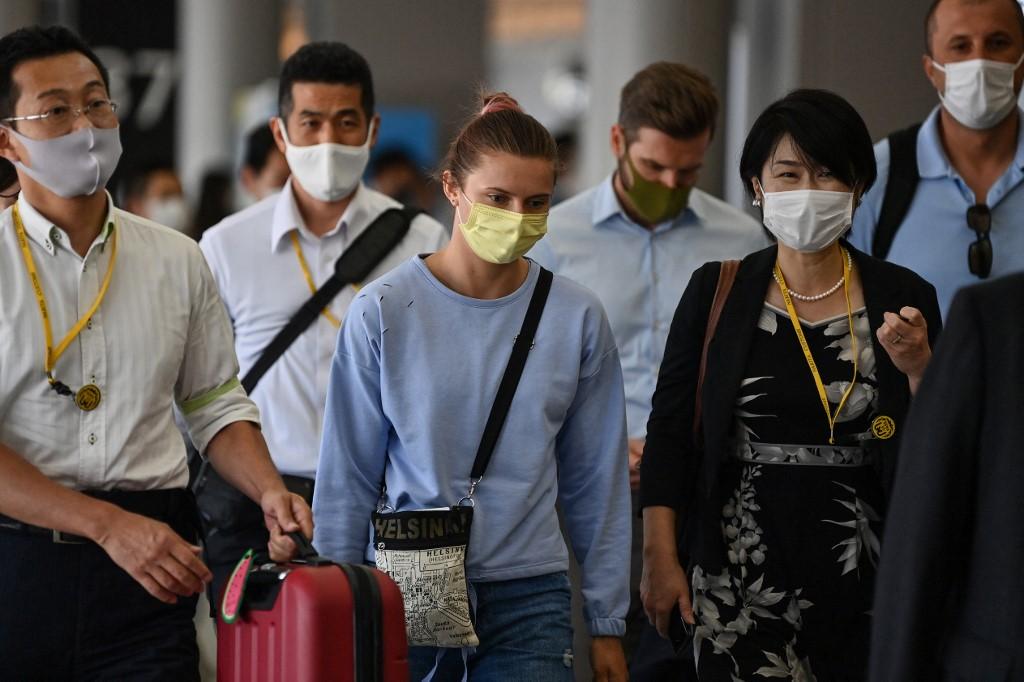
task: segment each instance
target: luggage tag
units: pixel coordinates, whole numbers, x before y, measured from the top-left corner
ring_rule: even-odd
[[[253,550],[249,549],[242,557],[234,569],[227,583],[221,603],[221,618],[224,623],[230,624],[235,622],[240,614],[248,579],[254,564]]]

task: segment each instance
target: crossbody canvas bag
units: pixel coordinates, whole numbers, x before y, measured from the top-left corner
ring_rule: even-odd
[[[395,581],[402,592],[409,645],[454,648],[478,646],[479,641],[472,622],[466,574],[466,563],[474,505],[474,494],[483,477],[506,418],[523,370],[550,288],[553,275],[542,267],[520,332],[516,339],[481,438],[470,476],[467,494],[452,507],[394,512],[383,506],[384,496],[382,491],[381,504],[372,517],[376,566]]]

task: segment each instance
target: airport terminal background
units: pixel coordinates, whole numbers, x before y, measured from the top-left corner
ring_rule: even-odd
[[[796,87],[824,87],[845,96],[863,116],[874,140],[922,119],[939,103],[922,72],[923,19],[929,0],[4,0],[0,4],[0,35],[29,24],[63,24],[80,33],[110,69],[112,99],[118,103],[124,154],[110,187],[123,204],[125,174],[156,164],[170,165],[180,178],[190,218],[182,227],[194,235],[251,201],[237,180],[246,135],[276,114],[277,76],[283,60],[307,41],[340,40],[354,47],[371,63],[382,129],[366,176],[370,183],[433,214],[445,226],[451,225],[450,209],[433,177],[446,143],[470,113],[480,89],[508,91],[557,137],[565,166],[555,194],[560,200],[600,181],[615,165],[607,142],[622,84],[645,65],[658,60],[680,61],[709,75],[723,103],[715,138],[697,186],[750,212],[735,170],[743,140],[754,118],[767,105]],[[411,162],[416,172],[390,190],[377,170]],[[589,679],[586,656],[576,657],[577,679]]]
[[[0,32],[35,23],[62,23],[80,32],[110,68],[113,100],[119,102],[124,156],[112,186],[130,169],[156,161],[174,164],[194,216],[205,179],[215,192],[220,177],[235,178],[245,134],[275,114],[276,78],[282,60],[309,40],[342,40],[361,52],[373,66],[376,93],[383,121],[375,156],[400,150],[428,176],[434,171],[445,142],[468,115],[479,87],[508,91],[559,138],[570,167],[559,179],[558,198],[598,182],[612,167],[607,130],[614,119],[621,84],[643,66],[657,60],[681,61],[709,75],[724,103],[716,136],[698,186],[741,207],[745,202],[734,169],[742,141],[754,116],[772,101],[796,87],[827,87],[845,96],[863,116],[874,139],[923,118],[938,102],[920,69],[926,0],[829,0],[635,0],[445,0],[433,3],[401,0],[4,0],[0,14]],[[241,205],[244,193],[236,185],[225,209]],[[441,201],[423,208],[443,214],[448,206]]]

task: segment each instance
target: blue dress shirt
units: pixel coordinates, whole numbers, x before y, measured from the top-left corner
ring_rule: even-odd
[[[993,260],[990,278],[1024,270],[1024,138],[1019,132],[1015,157],[1002,175],[990,188],[987,197],[977,198],[950,163],[939,136],[939,110],[938,106],[923,123],[917,138],[917,159],[920,181],[908,212],[896,235],[887,259],[915,271],[936,287],[940,307],[944,317],[954,295],[961,287],[980,282],[979,278],[969,272],[967,257],[969,246],[977,238],[966,222],[966,209],[980,200],[991,208],[992,216],[990,237],[993,249]],[[874,146],[879,176],[856,213],[850,242],[857,248],[870,253],[888,178],[890,151],[887,138]],[[1018,111],[1024,129],[1024,112]]]
[[[644,439],[657,377],[674,311],[693,272],[707,261],[740,258],[769,244],[759,222],[734,207],[697,189],[692,190],[687,208],[679,216],[649,229],[633,221],[622,211],[609,176],[605,181],[561,203],[550,211],[548,235],[531,250],[529,256],[545,267],[593,290],[605,308],[619,351],[625,383],[628,437]]]

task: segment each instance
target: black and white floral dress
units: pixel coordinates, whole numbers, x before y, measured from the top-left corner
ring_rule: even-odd
[[[874,351],[867,313],[862,308],[853,315],[859,357],[857,383],[835,425],[836,446],[830,446],[827,420],[815,385],[787,313],[766,303],[760,318],[735,409],[734,448],[722,474],[727,498],[721,510],[721,544],[714,541],[694,555],[691,577],[697,626],[694,643],[700,680],[726,681],[780,678],[801,681],[859,680],[864,678],[869,637],[871,599],[878,556],[883,496],[869,436],[878,401]],[[848,316],[844,315],[801,327],[820,371],[833,412],[853,376],[853,358]]]

